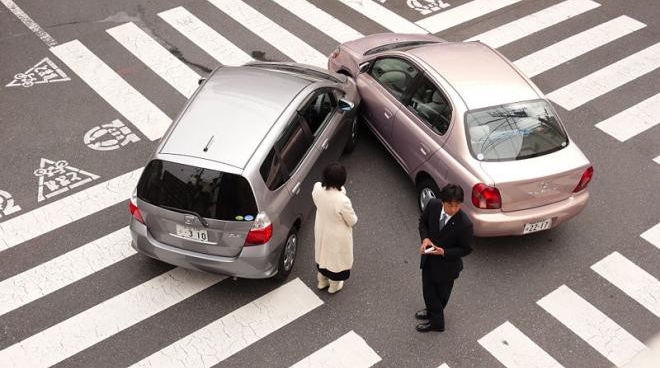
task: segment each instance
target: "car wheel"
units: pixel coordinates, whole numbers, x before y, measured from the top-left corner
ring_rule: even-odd
[[[297,251],[297,245],[298,239],[297,234],[297,230],[294,226],[289,233],[280,255],[278,263],[278,271],[274,278],[279,280],[283,280],[287,278],[292,269],[294,264]]]
[[[418,186],[418,205],[421,212],[423,212],[424,209],[429,200],[433,198],[437,198],[440,192],[437,186],[433,180],[428,178],[421,181]]]
[[[348,154],[352,153],[357,145],[359,128],[359,124],[360,120],[357,112],[351,121],[350,136],[344,148],[343,153]]]

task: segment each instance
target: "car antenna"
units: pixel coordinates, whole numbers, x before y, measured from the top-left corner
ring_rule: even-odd
[[[207,152],[212,142],[213,142],[214,136],[212,135],[205,147],[203,149],[204,152]]]

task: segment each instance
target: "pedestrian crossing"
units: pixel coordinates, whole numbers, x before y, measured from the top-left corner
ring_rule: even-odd
[[[223,281],[224,277],[174,268],[147,281],[13,344],[1,347],[0,362],[1,367],[47,367],[60,363],[117,334],[154,317]],[[212,367],[321,307],[324,302],[299,279],[294,279],[245,305],[133,362],[134,367]],[[77,282],[134,255],[127,227],[116,231],[34,267],[0,281],[0,318]],[[0,222],[0,253],[67,226],[128,199],[143,169],[138,169]],[[173,120],[78,39],[51,47],[50,51],[145,137],[156,142]],[[567,286],[562,285],[538,301],[538,306],[616,366],[622,367],[647,349],[644,344]],[[387,31],[411,33],[439,33],[506,9],[524,0],[473,0],[416,21],[410,21],[375,1],[335,0],[341,5]],[[660,64],[660,44],[655,44],[555,90],[548,93],[549,98],[567,111],[578,109],[594,100],[654,71]],[[632,37],[647,25],[627,15],[621,15],[514,61],[523,72],[534,77],[552,69],[566,67],[566,63],[625,37]],[[268,14],[242,1],[208,0],[215,9],[293,61],[324,67],[330,50],[322,49],[305,35],[295,35],[285,26],[271,20]],[[200,74],[174,56],[148,33],[131,21],[105,30],[118,46],[115,51],[130,54],[168,84],[176,93],[188,98],[195,91]],[[254,60],[251,55],[182,5],[159,13],[157,17],[221,65],[238,65]],[[471,38],[498,48],[559,25],[564,21],[601,8],[601,3],[589,0],[566,0]],[[660,285],[657,278],[615,251],[590,268],[656,317],[660,317]],[[505,367],[563,367],[560,363],[512,323],[507,321],[477,341],[481,346]],[[327,341],[291,367],[372,367],[383,360],[359,332],[351,330],[331,341]],[[321,3],[302,0],[273,0],[276,4],[331,39],[342,43],[366,34],[360,24],[347,24],[324,10]],[[660,119],[658,94],[594,125],[622,143],[656,127]],[[640,236],[660,250],[660,228],[660,223]],[[449,368],[448,364],[438,361],[439,368]],[[660,155],[652,160],[660,164]]]

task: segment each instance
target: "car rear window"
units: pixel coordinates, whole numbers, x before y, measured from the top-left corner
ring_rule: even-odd
[[[480,161],[504,161],[524,159],[544,155],[562,149],[568,145],[568,138],[565,132],[548,103],[543,100],[535,100],[470,111],[466,112],[466,129],[468,142],[473,156]]]
[[[254,217],[258,213],[255,198],[248,181],[242,176],[224,172],[166,161],[156,159],[151,161],[146,167],[137,185],[137,198],[156,206],[194,212],[205,218],[220,220],[231,220],[242,221],[250,216]]]

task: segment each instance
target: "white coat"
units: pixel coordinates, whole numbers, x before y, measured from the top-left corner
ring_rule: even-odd
[[[350,270],[353,264],[353,243],[352,228],[358,221],[350,200],[346,195],[346,191],[343,186],[341,191],[331,188],[327,190],[321,186],[321,182],[316,182],[312,192],[313,201],[316,207],[315,230],[315,260],[319,267],[336,273],[346,270]]]

